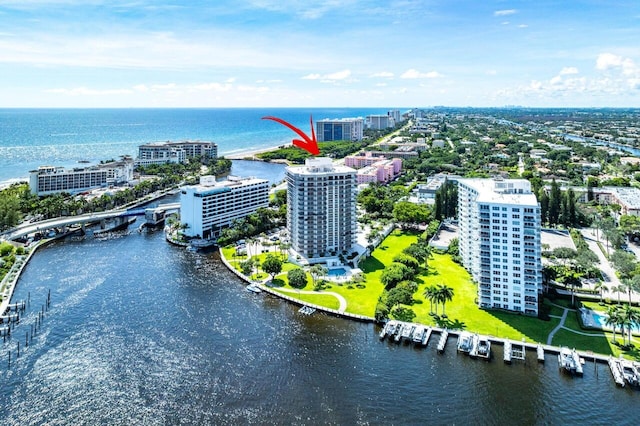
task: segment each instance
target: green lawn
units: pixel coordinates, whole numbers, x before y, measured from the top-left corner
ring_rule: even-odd
[[[461,328],[487,335],[527,341],[545,343],[549,334],[559,323],[559,318],[552,318],[548,321],[498,310],[482,310],[476,305],[477,288],[467,271],[460,265],[455,263],[449,255],[435,254],[428,262],[428,269],[423,270],[416,278],[419,286],[414,296],[415,303],[409,307],[416,313],[415,322],[452,328]],[[373,317],[378,299],[384,289],[380,277],[385,266],[390,264],[395,256],[412,243],[417,241],[418,234],[396,230],[389,235],[372,254],[373,255],[359,264],[366,280],[361,285],[329,283],[327,290],[341,295],[348,301],[347,312]],[[609,343],[612,334],[593,331],[586,331],[594,336],[584,336],[562,329],[555,334],[552,344],[573,347],[605,354],[620,354],[618,347]],[[423,292],[429,285],[445,284],[454,289],[453,301],[447,303],[445,308],[447,316],[444,320],[430,314],[431,310],[429,301],[424,298]],[[320,293],[309,294],[283,293],[303,301],[334,309],[339,308],[339,301],[333,296]],[[283,272],[276,277],[284,288],[289,288],[285,272],[298,266],[286,262],[283,266]],[[581,331],[575,312],[569,312],[565,324],[566,328]],[[222,249],[223,254],[236,268],[240,261],[233,262],[234,247]],[[563,311],[560,307],[550,306],[550,315],[561,316]],[[594,309],[602,311],[607,310],[594,302],[584,304]],[[308,284],[303,290],[312,290],[312,279],[308,273]],[[553,302],[562,306],[567,306],[569,301],[558,299]],[[640,353],[634,352],[625,355],[640,358]],[[261,262],[266,257],[266,253],[256,256]],[[437,314],[442,314],[442,306],[438,306]],[[622,341],[617,333],[618,341]]]
[[[302,294],[286,292],[279,292],[282,294],[308,303],[326,307],[328,308],[337,310],[339,307],[339,301],[335,296],[318,293],[319,294]],[[275,290],[278,291],[277,287]]]
[[[554,336],[551,344],[558,346],[566,346],[580,350],[591,351],[606,355],[612,354],[617,356],[613,350],[609,342],[609,338],[603,333],[593,332],[589,332],[590,336],[580,335],[564,329],[560,329]]]

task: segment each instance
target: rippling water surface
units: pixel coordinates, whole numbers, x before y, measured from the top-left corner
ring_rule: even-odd
[[[545,365],[536,364],[533,353],[526,364],[503,365],[501,348],[494,345],[494,359],[489,364],[457,355],[451,340],[444,355],[437,355],[434,341],[424,350],[379,340],[374,326],[316,314],[310,317],[299,315],[295,307],[268,296],[251,294],[221,264],[215,254],[194,254],[167,244],[160,233],[139,234],[135,232],[105,240],[64,241],[42,249],[34,256],[21,278],[15,299],[32,299],[27,313],[8,342],[0,345],[0,418],[4,424],[212,424],[265,423],[296,424],[533,424],[602,423],[631,424],[629,415],[638,415],[639,392],[616,388],[606,367],[587,362],[584,378],[570,378],[558,373],[556,358],[549,356]],[[39,332],[16,360],[17,344],[30,329],[50,290],[52,303]],[[8,366],[8,350],[12,351],[12,365]]]

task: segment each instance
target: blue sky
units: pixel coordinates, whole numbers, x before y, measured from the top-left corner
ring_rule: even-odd
[[[487,0],[398,0],[376,1],[342,0],[157,0],[0,0],[0,107],[278,107],[282,106],[325,107],[502,106],[506,105],[588,107],[608,106],[617,107],[640,106],[640,0],[529,1]]]

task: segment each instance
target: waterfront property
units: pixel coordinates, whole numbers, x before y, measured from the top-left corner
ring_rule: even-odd
[[[134,164],[145,166],[155,164],[184,163],[190,159],[199,156],[213,158],[217,158],[217,144],[207,141],[180,141],[174,142],[169,141],[165,142],[156,142],[144,144],[138,147],[138,156]]]
[[[306,160],[305,166],[286,168],[287,193],[287,224],[293,250],[311,263],[321,262],[326,258],[351,251],[356,243],[356,203],[355,199],[356,171],[349,167],[333,165],[331,158],[311,158]]]
[[[316,122],[316,133],[318,142],[339,141],[346,140],[357,141],[361,141],[363,137],[364,120],[361,118],[344,118],[340,119],[324,119]]]
[[[69,168],[50,166],[42,166],[35,170],[30,171],[29,186],[32,193],[40,196],[62,192],[78,193],[101,187],[124,184],[133,180],[133,174],[134,164],[132,158],[124,156],[120,161],[114,161],[87,167],[79,167]]]
[[[197,237],[206,239],[216,238],[222,228],[230,226],[234,220],[248,216],[260,208],[268,206],[268,194],[269,184],[267,180],[250,177],[244,178],[229,176],[228,180],[217,182],[214,176],[201,176],[199,185],[182,187],[180,200],[181,222],[184,227],[184,234],[189,237]]]
[[[497,308],[520,312],[533,316],[538,314],[538,299],[542,281],[541,266],[540,220],[540,208],[529,181],[521,179],[507,180],[497,179],[458,179],[458,202],[460,254],[464,264],[478,284],[477,298],[479,306],[483,308]]]

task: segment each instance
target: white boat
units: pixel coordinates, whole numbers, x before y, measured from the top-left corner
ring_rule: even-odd
[[[417,344],[421,344],[423,336],[425,332],[425,328],[426,327],[418,325],[414,330],[412,337],[413,342]]]
[[[469,354],[473,348],[474,340],[474,335],[468,332],[463,331],[458,335],[457,351]]]
[[[396,333],[399,326],[399,322],[392,320],[387,323],[385,327],[386,329],[386,334],[390,339],[393,338]]]
[[[486,359],[490,359],[490,355],[491,343],[487,337],[483,336],[476,336],[475,346],[473,351],[475,356]]]
[[[261,293],[262,291],[257,284],[253,283],[246,286],[247,291],[249,291],[255,293]]]
[[[620,360],[619,365],[620,370],[622,374],[624,381],[631,386],[638,386],[639,384],[640,377],[638,377],[636,369],[632,362],[627,360]]]
[[[403,337],[406,341],[411,340],[412,334],[415,328],[415,325],[411,324],[405,324],[402,331],[402,339]]]
[[[566,347],[562,347],[558,356],[558,360],[560,368],[569,373],[574,374],[582,374],[582,366],[580,362],[579,356],[575,350],[571,350]]]

